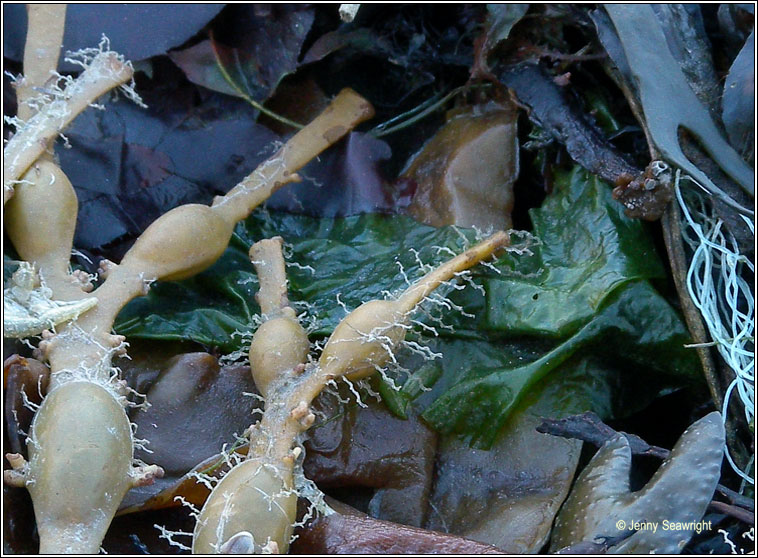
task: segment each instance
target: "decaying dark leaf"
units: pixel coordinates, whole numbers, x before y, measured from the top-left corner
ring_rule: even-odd
[[[426,517],[437,445],[435,433],[412,413],[408,421],[394,417],[386,407],[374,399],[366,400],[364,409],[356,404],[345,406],[338,405],[334,396],[325,394],[317,399],[316,407],[326,418],[314,426],[308,434],[304,470],[307,477],[313,479],[325,490],[337,489],[336,494],[348,496],[352,490],[369,492],[370,497],[366,509],[372,517],[413,526],[422,526]],[[348,503],[358,503],[357,499],[348,498]]]
[[[513,26],[525,15],[529,8],[529,4],[487,4],[486,36],[484,48],[488,52],[493,49],[502,41],[507,39]]]
[[[306,64],[318,61],[324,58],[330,54],[346,47],[350,46],[364,53],[372,53],[378,55],[386,55],[391,53],[391,46],[387,41],[376,35],[366,28],[359,28],[349,31],[336,30],[326,33],[317,39],[303,56],[303,63]]]
[[[529,4],[494,4],[487,4],[485,27],[483,34],[478,38],[471,73],[474,78],[488,77],[489,71],[488,59],[493,50],[502,42],[507,39],[513,26],[525,15],[529,8]]]
[[[392,153],[387,143],[370,135],[358,132],[351,132],[346,139],[308,165],[299,173],[303,178],[303,182],[292,184],[277,192],[266,202],[266,206],[272,209],[320,217],[335,217],[371,213],[394,213],[405,200],[394,197],[379,168],[380,164],[390,158]]]
[[[72,3],[67,7],[66,24],[62,48],[63,52],[96,47],[104,34],[110,39],[112,48],[125,56],[128,60],[137,61],[163,54],[187,41],[220,12],[225,4],[116,4]],[[4,56],[21,61],[26,36],[27,20],[25,4],[7,4],[3,6],[4,20]],[[62,55],[58,66],[60,71],[80,71],[81,67],[65,62]]]
[[[692,535],[696,524],[703,516],[716,488],[720,474],[724,448],[724,427],[719,413],[713,412],[690,426],[683,434],[667,459],[644,488],[636,492],[630,492],[631,449],[626,438],[620,435],[607,442],[598,452],[582,472],[558,517],[552,538],[551,548],[555,550],[583,541],[594,541],[601,537],[617,538],[630,530],[637,532],[611,548],[610,553],[679,553]]]
[[[9,445],[8,452],[26,454],[25,438],[34,415],[34,406],[39,405],[46,391],[49,378],[49,368],[37,359],[20,357],[17,353],[7,358],[3,364],[4,384],[4,415]]]
[[[173,532],[191,533],[195,523],[195,519],[186,508],[174,507],[175,508],[145,511],[141,513],[115,517],[102,544],[102,553],[125,556],[150,554],[159,555],[174,555],[187,554],[186,550],[170,543],[162,534],[156,525]],[[181,538],[177,536],[176,540],[187,543],[189,538]]]
[[[210,40],[206,40],[182,50],[175,50],[168,55],[171,59],[184,73],[191,82],[211,90],[230,95],[243,97],[244,85],[230,83],[224,76],[219,66],[217,57],[230,50],[236,53],[236,49],[229,49],[220,45],[213,45]],[[228,57],[233,59],[233,54]]]
[[[181,51],[172,52],[169,56],[185,73],[193,83],[222,93],[251,98],[261,103],[270,97],[283,77],[294,72],[297,68],[301,47],[313,23],[314,13],[312,6],[273,5],[267,11],[250,4],[230,6],[228,18],[232,20],[235,33],[231,35],[236,47],[227,46],[212,38]]]

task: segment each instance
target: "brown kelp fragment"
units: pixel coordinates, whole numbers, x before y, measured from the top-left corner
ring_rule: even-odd
[[[492,546],[456,536],[375,519],[360,513],[352,509],[350,514],[341,512],[316,519],[307,526],[297,531],[298,538],[290,549],[292,554],[497,554],[503,552]]]
[[[437,436],[412,410],[404,420],[394,416],[384,403],[372,398],[365,398],[362,405],[341,405],[334,396],[323,392],[313,403],[317,415],[328,417],[315,423],[308,433],[308,440],[303,444],[306,451],[303,467],[306,476],[325,490],[336,489],[347,503],[357,505],[361,496],[365,497],[368,491],[372,492],[367,507],[376,518],[421,528],[426,517],[434,472]],[[340,398],[350,396],[346,385],[339,390]]]
[[[49,368],[41,362],[31,358],[25,358],[15,354],[7,358],[3,364],[4,378],[4,412],[10,449],[14,453],[22,453],[23,440],[33,418],[34,409],[40,403],[46,392],[49,378]]]
[[[616,538],[630,530],[637,531],[608,551],[614,553],[678,553],[690,539],[696,523],[702,518],[712,497],[719,478],[724,447],[724,429],[719,412],[713,412],[689,427],[679,440],[668,458],[642,490],[630,493],[631,450],[627,439],[621,435],[614,437],[601,448],[580,475],[556,522],[551,545],[553,551],[584,541],[594,542],[599,538]]]
[[[569,491],[580,456],[582,442],[553,439],[535,432],[534,427],[539,419],[527,408],[516,412],[490,450],[471,449],[466,441],[450,437],[441,442],[438,454],[437,470],[427,528],[446,531],[474,540],[493,545],[507,553],[524,554],[539,552],[549,537],[554,517]]]
[[[241,395],[254,390],[248,366],[220,366],[215,356],[201,352],[178,355],[167,362],[166,367],[146,395],[151,406],[133,410],[131,417],[139,437],[151,440],[148,449],[134,452],[137,458],[154,462],[163,468],[169,481],[178,479],[199,463],[215,455],[222,440],[233,444],[235,434],[240,437],[249,424],[253,413],[260,404],[255,398]]]
[[[198,476],[219,478],[229,471],[229,457],[223,453],[218,453],[204,460],[193,467],[190,471],[178,478],[161,479],[155,483],[159,489],[146,494],[132,495],[136,491],[141,491],[139,486],[128,493],[116,515],[125,515],[145,511],[179,507],[185,503],[200,507],[205,503],[211,491],[207,485],[198,481]],[[247,448],[237,447],[234,451],[242,456]]]
[[[470,227],[509,229],[512,225],[510,216],[513,206],[513,185],[519,173],[516,110],[509,104],[490,102],[451,115],[447,122],[412,160],[402,176],[415,182],[418,187],[407,211],[417,220],[436,227],[453,224]]]

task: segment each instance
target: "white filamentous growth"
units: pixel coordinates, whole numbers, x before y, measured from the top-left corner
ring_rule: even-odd
[[[107,49],[107,39],[103,39],[98,49],[86,49],[65,59],[83,65],[85,71],[75,79],[59,76],[63,87],[55,86],[52,91],[51,101],[39,107],[39,111],[27,121],[21,124],[16,134],[7,143],[4,150],[4,168],[3,175],[4,189],[10,188],[48,147],[49,143],[80,113],[93,103],[99,97],[115,87],[122,86],[127,96],[139,104],[143,104],[131,85],[125,85],[133,76],[133,66],[121,56]]]
[[[700,311],[710,335],[723,359],[735,373],[735,377],[728,387],[724,397],[722,415],[725,421],[730,399],[736,390],[744,409],[746,424],[753,424],[755,403],[754,390],[754,322],[755,302],[750,283],[745,279],[745,275],[755,275],[754,264],[745,256],[740,253],[736,240],[724,226],[722,220],[714,216],[697,188],[689,189],[686,201],[680,188],[680,179],[686,179],[699,186],[690,176],[681,176],[681,170],[676,170],[675,192],[687,226],[682,228],[683,238],[693,251],[687,278],[688,292],[695,305]],[[754,484],[754,479],[737,467],[726,447],[725,454],[734,471],[749,483]],[[753,222],[744,217],[744,219],[754,236]]]
[[[127,394],[131,392],[143,397],[143,395],[133,390],[128,389],[126,383],[120,379],[120,370],[111,364],[113,357],[122,353],[128,344],[124,342],[114,347],[107,347],[100,343],[91,335],[75,324],[71,324],[65,331],[57,334],[57,341],[64,343],[80,343],[89,344],[99,349],[100,357],[94,364],[82,362],[76,367],[57,370],[51,372],[51,385],[61,385],[68,382],[81,381],[93,383],[102,386],[124,407],[133,406],[139,406],[127,400]]]
[[[172,531],[165,528],[167,527],[156,524],[153,526],[160,532],[159,537],[168,541],[169,545],[174,546],[182,550],[191,551],[191,547],[188,546],[181,543],[173,538],[179,536],[188,537],[192,537],[193,534],[189,532],[177,531]]]

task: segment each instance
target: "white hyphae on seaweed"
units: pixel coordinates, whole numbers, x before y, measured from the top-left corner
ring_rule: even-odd
[[[118,265],[104,260],[100,265],[103,282],[95,290],[69,267],[78,210],[77,195],[67,178],[46,152],[48,145],[77,114],[92,104],[99,95],[132,79],[133,66],[109,49],[105,39],[99,47],[68,56],[86,69],[76,78],[59,78],[63,86],[53,86],[47,98],[33,101],[36,112],[20,124],[17,134],[6,144],[4,175],[7,232],[21,259],[37,269],[41,291],[35,293],[35,283],[18,276],[21,284],[11,292],[28,311],[27,320],[8,323],[6,329],[38,333],[39,325],[54,326],[54,331],[44,330],[38,351],[50,364],[50,379],[47,392],[35,416],[27,442],[29,461],[17,454],[7,456],[14,469],[5,473],[6,482],[28,488],[32,496],[42,553],[96,553],[124,494],[133,486],[151,482],[163,470],[134,460],[134,448],[145,442],[136,439],[125,409],[130,391],[113,364],[113,358],[126,352],[125,338],[112,332],[114,321],[121,309],[134,297],[145,295],[154,281],[186,278],[211,266],[225,250],[235,224],[282,186],[299,179],[296,171],[374,112],[371,106],[353,91],[344,89],[321,115],[299,132],[227,194],[216,198],[211,206],[195,204],[177,207],[156,220],[137,240]],[[40,293],[46,294],[50,306],[71,308],[63,318],[36,309]],[[39,37],[39,33],[29,31],[29,41]],[[57,55],[51,63],[50,74],[57,64]],[[131,88],[127,88],[128,95],[137,100]]]
[[[310,342],[289,301],[281,238],[265,239],[252,246],[250,254],[260,281],[260,290],[256,296],[264,321],[253,336],[249,354],[251,370],[257,386],[266,401],[262,419],[248,430],[250,439],[248,452],[218,481],[204,477],[199,480],[214,488],[198,516],[191,547],[194,553],[225,553],[233,549],[260,553],[287,552],[295,525],[298,494],[308,497],[316,508],[326,510],[319,493],[302,473],[302,435],[316,420],[310,404],[319,393],[337,380],[359,381],[397,361],[396,354],[404,343],[415,312],[422,303],[442,304],[452,310],[452,303],[433,296],[435,289],[457,277],[461,272],[487,260],[509,243],[509,235],[500,231],[434,269],[422,263],[419,268],[428,272],[395,297],[365,302],[351,312],[336,326],[317,361],[309,358]],[[410,348],[426,358],[437,358],[427,347],[411,341]],[[360,399],[356,387],[349,383],[352,392]]]
[[[134,71],[132,64],[117,53],[110,50],[109,41],[104,36],[99,47],[67,54],[66,60],[81,65],[84,70],[78,77],[63,76],[54,72],[54,67],[49,71],[57,80],[46,88],[43,95],[26,100],[27,105],[35,111],[27,120],[16,119],[12,121],[17,131],[4,147],[4,167],[3,172],[4,202],[13,195],[15,185],[25,183],[23,176],[37,159],[44,154],[53,140],[83,111],[94,104],[95,100],[112,89],[120,87],[127,97],[141,105],[143,104],[133,88],[132,78]],[[25,86],[24,76],[15,78],[15,85],[19,88]]]

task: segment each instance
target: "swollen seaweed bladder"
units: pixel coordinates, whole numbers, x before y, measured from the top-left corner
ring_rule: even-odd
[[[18,132],[5,148],[6,230],[20,257],[34,268],[24,265],[23,270],[35,269],[37,274],[22,281],[30,293],[37,283],[50,295],[50,305],[60,307],[73,303],[77,311],[52,319],[49,314],[23,316],[24,304],[34,299],[28,296],[20,301],[21,319],[7,325],[22,335],[38,333],[36,328],[59,326],[57,330],[44,332],[38,351],[49,361],[51,370],[48,391],[35,416],[27,441],[29,460],[16,453],[7,457],[13,468],[4,475],[7,483],[28,488],[32,496],[42,553],[96,553],[111,520],[126,491],[136,485],[150,483],[163,470],[134,460],[133,449],[138,442],[126,413],[130,392],[113,363],[113,357],[125,354],[125,338],[112,333],[113,323],[121,308],[134,297],[145,295],[154,281],[186,278],[207,268],[225,251],[235,224],[279,188],[299,179],[296,171],[358,124],[373,114],[372,106],[350,89],[342,91],[322,113],[227,194],[216,198],[211,206],[192,204],[172,209],[148,227],[118,265],[107,261],[101,262],[101,277],[106,279],[97,289],[68,270],[78,206],[76,195],[66,176],[44,152],[48,145],[72,119],[102,93],[132,79],[132,65],[110,49],[105,39],[98,48],[84,51],[78,57],[85,69],[78,78],[62,78],[66,86],[56,89],[53,96],[34,100],[34,114],[19,124]],[[31,29],[27,49],[34,49],[40,34]],[[48,73],[54,70],[58,57],[53,57]]]
[[[404,340],[413,312],[440,285],[455,278],[457,274],[491,257],[510,242],[506,232],[498,232],[434,269],[412,284],[395,299],[367,301],[346,316],[333,331],[318,360],[307,362],[309,341],[288,300],[281,238],[261,240],[249,250],[261,284],[256,297],[265,319],[254,335],[250,348],[250,366],[257,386],[265,398],[265,411],[260,421],[249,429],[249,450],[244,458],[233,458],[237,463],[216,485],[197,518],[192,547],[194,553],[222,553],[233,547],[248,552],[287,552],[295,520],[298,491],[294,489],[296,470],[302,462],[301,436],[314,422],[315,416],[310,407],[312,400],[330,383],[337,379],[360,380],[382,369],[395,358],[394,354]]]

